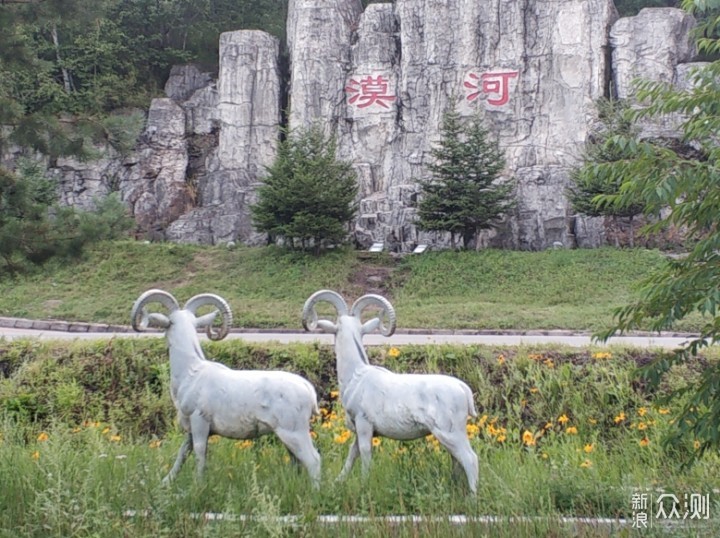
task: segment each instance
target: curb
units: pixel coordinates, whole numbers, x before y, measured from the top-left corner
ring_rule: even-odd
[[[52,331],[78,333],[134,333],[132,326],[59,320],[37,320],[0,316],[0,328],[10,328],[43,331]],[[593,332],[585,331],[559,330],[545,330],[539,329],[531,330],[453,329],[431,329],[411,328],[409,329],[396,329],[395,334],[420,335],[458,335],[481,336],[504,335],[533,336],[592,336]],[[229,332],[238,333],[283,334],[305,333],[302,329],[280,328],[244,328],[231,328]],[[695,338],[700,336],[696,333],[635,331],[624,334],[627,336],[682,338]],[[150,330],[146,332],[162,332]]]

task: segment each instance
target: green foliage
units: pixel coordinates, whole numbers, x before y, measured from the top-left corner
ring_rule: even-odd
[[[257,230],[268,234],[270,242],[280,242],[291,249],[299,247],[303,249],[312,248],[316,253],[325,247],[345,242],[348,234],[348,224],[356,212],[355,200],[358,190],[355,173],[350,164],[336,160],[336,140],[323,134],[320,127],[314,126],[305,130],[291,133],[280,143],[276,160],[268,170],[268,175],[257,191],[258,203],[251,207],[253,223]]]
[[[573,171],[571,178],[574,184],[567,190],[568,197],[575,211],[585,215],[595,216],[632,217],[642,213],[644,207],[632,199],[628,205],[606,204],[597,198],[602,195],[612,195],[618,193],[622,182],[616,177],[602,173],[602,168],[595,165],[601,163],[610,163],[633,158],[634,145],[629,144],[619,145],[608,145],[605,141],[614,136],[622,136],[632,140],[636,140],[636,130],[631,122],[626,118],[627,106],[624,102],[604,99],[598,101],[599,117],[605,128],[586,147],[583,165]]]
[[[504,169],[505,159],[497,144],[491,141],[479,115],[475,115],[468,124],[464,125],[456,109],[448,109],[443,116],[439,145],[431,151],[434,162],[427,167],[433,179],[421,181],[422,193],[418,208],[418,226],[421,230],[450,232],[453,247],[457,236],[461,237],[465,249],[476,239],[479,231],[495,226],[499,218],[514,205],[512,199],[514,185],[510,181],[500,182],[496,181]]]
[[[605,339],[617,332],[631,330],[642,325],[658,331],[672,328],[679,321],[693,314],[700,314],[704,320],[698,337],[671,357],[654,362],[645,372],[646,377],[657,384],[669,369],[692,359],[701,348],[720,340],[718,276],[720,272],[720,233],[717,216],[720,212],[720,149],[717,138],[720,127],[720,61],[716,60],[695,73],[693,88],[685,92],[661,83],[639,82],[637,89],[638,98],[644,107],[629,113],[631,120],[677,112],[683,115],[682,143],[696,147],[697,157],[682,155],[671,148],[616,135],[605,143],[610,148],[631,148],[633,158],[598,165],[599,172],[621,183],[620,193],[603,197],[603,203],[619,207],[641,200],[647,214],[657,215],[662,210],[669,210],[668,215],[647,228],[651,232],[668,225],[684,229],[695,242],[686,257],[674,260],[647,276],[637,301],[618,310],[614,324],[598,336]],[[702,450],[720,446],[720,369],[714,365],[703,372],[702,381],[690,390],[691,394],[673,437],[675,441],[690,433],[702,442]],[[712,35],[720,20],[717,1],[686,0],[683,6],[705,17],[699,35]],[[698,44],[704,52],[720,52],[720,38],[701,38]]]
[[[124,206],[115,194],[97,202],[96,211],[88,212],[75,211],[71,208],[55,206],[56,197],[53,183],[44,176],[41,167],[37,162],[27,160],[20,163],[19,176],[0,168],[0,256],[5,270],[13,273],[19,271],[28,263],[43,263],[53,256],[77,256],[89,242],[118,238],[130,228],[132,222]]]

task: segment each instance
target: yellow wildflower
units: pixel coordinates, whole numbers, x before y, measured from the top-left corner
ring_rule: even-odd
[[[399,349],[395,347],[393,347],[388,351],[388,355],[393,358],[394,358],[398,357],[401,353]]]
[[[42,432],[38,435],[37,440],[39,442],[44,442],[48,440],[49,439],[49,435],[45,432]]]
[[[639,422],[637,425],[637,429],[640,430],[645,430],[647,427],[647,423],[643,422]]]
[[[527,446],[533,446],[537,443],[536,442],[534,435],[530,431],[526,430],[522,435],[522,439],[523,443]]]
[[[81,428],[80,427],[76,427],[71,430],[71,433],[77,433],[81,431]]]
[[[478,424],[481,428],[487,421],[488,417],[487,415],[483,415],[478,421]]]
[[[657,411],[662,415],[666,415],[670,413],[670,409],[668,408],[661,408]]]
[[[529,359],[538,361],[543,359],[543,356],[540,354],[528,354],[528,357]]]
[[[594,449],[594,444],[585,444],[583,449],[585,453],[592,453]]]
[[[121,440],[121,436],[119,435],[113,435],[109,438],[111,442],[118,442]]]
[[[155,439],[149,443],[149,448],[154,449],[159,448],[161,445],[161,440]]]
[[[381,442],[381,439],[378,437],[373,437],[372,440],[372,445],[373,447],[377,447],[380,446]]]
[[[334,390],[330,392],[330,397],[334,399],[338,398],[339,394],[339,392],[338,390]]]
[[[343,444],[347,442],[351,436],[351,432],[349,430],[345,429],[340,434],[335,436],[334,438],[334,442],[338,444]]]
[[[697,450],[700,448],[701,444],[699,440],[695,440],[694,443],[694,449]]]
[[[593,418],[588,418],[588,421],[589,423],[594,425],[597,424],[597,420]]]
[[[563,414],[557,419],[558,423],[563,424],[563,425],[567,423],[569,420],[569,419],[566,414]]]
[[[645,437],[639,441],[639,445],[643,447],[645,447],[649,445],[650,443],[649,439],[646,437]]]
[[[249,448],[253,446],[253,441],[251,440],[243,440],[235,443],[234,445],[236,448],[245,449]]]
[[[609,352],[595,352],[597,353],[593,353],[592,358],[598,360],[606,359],[610,359],[613,355]]]
[[[554,368],[554,364],[553,360],[548,358],[544,362],[543,360],[544,365],[548,367],[549,368]]]
[[[580,465],[580,467],[584,468],[588,468],[592,467],[592,463],[589,459],[585,459]]]
[[[314,431],[310,431],[310,434],[311,438],[316,439],[317,437],[317,433]]]
[[[470,423],[466,425],[466,431],[468,436],[472,438],[476,436],[479,432],[480,431],[480,427],[474,424]]]
[[[625,413],[621,411],[614,419],[614,421],[617,425],[618,424],[626,419],[626,417]]]
[[[506,361],[505,357],[502,355],[500,355],[497,360],[497,363],[500,365],[504,364]]]
[[[547,453],[544,452],[542,453],[541,454],[542,459],[548,459],[548,457],[549,457]]]
[[[101,433],[104,434],[106,434],[110,432],[112,430],[108,427],[105,427],[102,431]]]
[[[220,440],[220,436],[218,435],[211,435],[208,439],[208,443],[213,444],[215,444],[219,442]]]
[[[640,407],[637,412],[638,412],[638,415],[642,417],[647,413],[647,409],[644,407]]]
[[[551,422],[547,422],[544,427],[543,429],[547,430],[552,428],[553,427],[553,423]]]
[[[537,387],[533,387],[529,389],[529,390],[531,394],[535,394],[539,392],[539,389]]]
[[[37,460],[40,458],[40,454],[37,450],[31,455],[32,459]]]
[[[506,435],[502,434],[501,434],[496,437],[496,440],[501,443],[505,441],[506,439]]]
[[[578,432],[577,428],[575,426],[571,426],[566,428],[565,432],[570,435],[576,435]]]

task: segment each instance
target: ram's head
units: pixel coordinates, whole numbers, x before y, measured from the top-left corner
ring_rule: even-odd
[[[152,327],[165,330],[169,340],[174,333],[191,331],[194,333],[196,328],[205,328],[208,337],[212,340],[221,340],[227,335],[232,324],[232,313],[230,307],[226,301],[217,295],[207,293],[197,295],[188,300],[181,309],[177,301],[170,293],[157,289],[151,289],[142,294],[136,301],[132,308],[131,315],[133,329],[139,332]],[[167,310],[167,314],[156,312],[150,312],[147,307],[152,304],[158,304]],[[204,315],[197,316],[196,311],[203,306],[213,306],[217,309]],[[220,328],[214,328],[213,324],[218,314],[222,315]]]
[[[320,290],[309,297],[305,303],[303,310],[302,322],[305,330],[310,331],[318,328],[326,332],[338,335],[346,331],[357,332],[360,336],[378,330],[385,336],[391,336],[396,328],[396,317],[394,309],[389,301],[380,295],[368,294],[357,299],[349,309],[343,297],[331,290]],[[327,319],[320,319],[315,306],[322,302],[330,303],[334,307],[337,314],[335,321]],[[380,309],[377,315],[364,322],[362,320],[362,312],[369,307],[375,307]]]

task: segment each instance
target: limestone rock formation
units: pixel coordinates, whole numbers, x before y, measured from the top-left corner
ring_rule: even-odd
[[[580,162],[585,142],[597,123],[596,99],[614,94],[632,99],[630,81],[637,76],[688,86],[694,50],[690,36],[693,18],[678,9],[644,9],[635,17],[618,19],[612,0],[483,0],[397,0],[391,4],[373,3],[363,11],[361,0],[290,0],[287,24],[289,83],[284,89],[279,64],[279,41],[263,32],[242,30],[220,36],[220,69],[217,81],[191,65],[174,68],[166,87],[167,98],[152,101],[146,128],[133,156],[99,161],[91,167],[65,160],[55,169],[66,204],[80,205],[117,187],[133,212],[140,228],[155,238],[186,242],[213,243],[232,241],[257,244],[264,240],[251,226],[249,204],[276,152],[281,120],[281,102],[287,100],[289,128],[302,128],[316,122],[338,137],[338,156],[352,163],[359,177],[360,210],[354,226],[354,238],[361,246],[380,239],[397,250],[409,251],[418,243],[447,244],[445,235],[419,233],[414,224],[420,179],[425,179],[433,145],[437,143],[444,110],[455,105],[464,117],[479,112],[507,155],[505,177],[516,179],[518,208],[498,230],[483,234],[478,245],[540,250],[561,243],[566,246],[599,246],[607,240],[603,220],[574,215],[565,194],[571,170]],[[646,126],[648,136],[676,136],[679,117]]]

